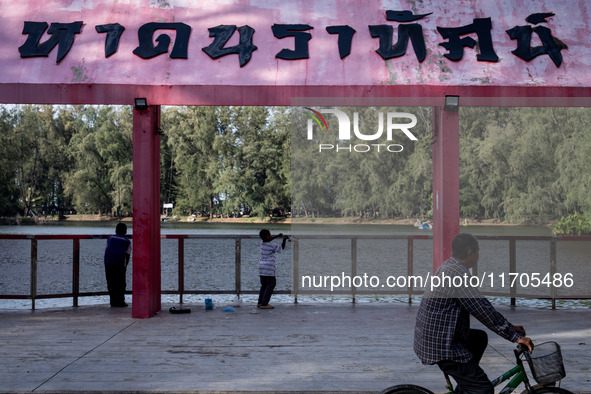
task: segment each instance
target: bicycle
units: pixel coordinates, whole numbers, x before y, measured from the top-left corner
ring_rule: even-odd
[[[507,394],[511,393],[523,382],[526,389],[520,394],[574,394],[566,389],[558,387],[554,387],[555,383],[566,376],[559,345],[555,342],[546,342],[536,346],[534,354],[530,353],[525,346],[518,345],[514,352],[516,359],[516,365],[506,372],[492,381],[493,386],[497,387],[502,383],[509,380],[507,384],[498,394]],[[406,384],[388,387],[377,394],[435,394],[422,386]],[[538,384],[534,386],[531,385],[524,366],[523,360],[526,360],[529,365],[532,375]],[[447,394],[454,394],[453,386],[448,375],[444,373],[446,381]]]

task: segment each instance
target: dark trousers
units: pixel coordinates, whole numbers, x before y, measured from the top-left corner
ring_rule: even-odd
[[[276,276],[260,276],[261,287],[260,289],[258,303],[261,306],[267,306],[273,293],[274,289],[276,285]]]
[[[110,298],[110,306],[120,306],[125,303],[124,298],[126,287],[126,267],[121,265],[113,264],[104,264],[107,284],[109,294]]]
[[[486,374],[479,365],[480,361],[488,343],[488,338],[487,333],[481,330],[471,329],[467,345],[468,349],[473,356],[467,363],[462,363],[446,360],[437,363],[441,370],[454,378],[458,385],[454,391],[455,394],[494,394],[494,389]]]

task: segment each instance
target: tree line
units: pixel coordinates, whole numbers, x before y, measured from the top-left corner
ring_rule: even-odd
[[[427,217],[432,209],[431,108],[400,108],[395,110],[414,114],[419,122],[412,130],[418,140],[412,141],[401,133],[394,133],[393,140],[404,148],[397,152],[372,150],[359,152],[318,151],[319,144],[344,145],[332,132],[316,128],[312,141],[305,138],[309,113],[302,108],[264,107],[163,107],[161,121],[161,201],[174,203],[174,215],[192,214],[235,216],[244,214],[267,216],[273,211],[311,217],[334,216],[377,218]],[[462,217],[482,219],[496,218],[512,222],[545,222],[574,214],[585,215],[591,212],[591,138],[588,129],[591,124],[591,111],[583,108],[460,108],[460,208]],[[132,109],[124,106],[52,106],[21,105],[1,107],[0,115],[0,216],[52,214],[62,216],[72,212],[110,214],[132,212]],[[351,120],[357,111],[359,128],[367,135],[378,129],[380,114],[393,109],[347,108]],[[329,131],[338,130],[335,116],[325,115]],[[354,144],[368,142],[350,140]]]
[[[591,211],[591,132],[591,110],[584,108],[481,108],[460,108],[460,213],[462,217],[474,219],[495,219],[515,223],[544,223],[572,215],[588,215]],[[404,108],[396,110],[414,114],[419,121],[412,131],[419,139],[411,142],[400,133],[393,136],[394,142],[400,142],[404,149],[396,153],[385,153],[372,149],[365,152],[351,154],[346,150],[318,153],[318,144],[323,143],[335,144],[334,135],[316,133],[317,146],[306,144],[304,137],[292,143],[293,204],[295,208],[302,207],[306,215],[340,215],[376,218],[405,217],[427,217],[433,210],[431,145],[437,137],[432,135],[432,108]],[[366,135],[375,133],[379,124],[378,114],[392,109],[356,108],[349,110],[349,119],[353,119],[353,112],[358,112],[358,118],[365,121],[359,127]],[[334,117],[328,117],[328,130],[339,128]]]
[[[23,106],[3,106],[0,113],[0,216],[20,215],[35,216],[51,214],[63,216],[70,212],[104,214],[127,214],[132,212],[132,108],[123,106]],[[290,204],[289,177],[289,133],[286,109],[257,107],[164,107],[161,118],[161,201],[174,203],[175,214],[235,215],[244,212],[262,215],[277,207],[287,208]]]

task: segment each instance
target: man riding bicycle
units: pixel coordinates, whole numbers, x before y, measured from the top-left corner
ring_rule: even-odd
[[[491,305],[489,301],[482,296],[477,288],[470,285],[465,279],[471,276],[469,269],[475,266],[479,259],[479,248],[477,239],[472,234],[458,233],[452,241],[452,257],[443,263],[434,275],[440,279],[439,286],[426,289],[417,314],[413,349],[423,364],[437,364],[442,371],[455,379],[458,385],[454,393],[471,393],[494,394],[493,385],[479,365],[480,360],[488,344],[488,337],[485,331],[470,328],[470,314],[476,318],[488,328],[502,337],[512,342],[522,344],[533,350],[533,342],[528,338],[522,326],[514,326]],[[464,278],[460,286],[455,286],[460,282],[453,280],[454,276]]]

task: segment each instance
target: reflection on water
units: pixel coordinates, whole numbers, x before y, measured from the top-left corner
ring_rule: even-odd
[[[185,239],[185,291],[231,291],[235,285],[235,241],[231,239]],[[161,234],[250,235],[256,238],[241,240],[241,273],[243,291],[257,291],[260,284],[257,269],[259,241],[256,237],[262,226],[258,224],[163,223]],[[351,272],[351,243],[350,239],[328,240],[300,239],[297,275],[338,275]],[[38,240],[38,295],[71,292],[72,282],[72,240]],[[361,239],[357,241],[357,274],[385,278],[392,275],[406,275],[407,263],[407,240]],[[562,241],[557,243],[557,264],[559,273],[573,273],[574,286],[557,290],[559,296],[591,297],[591,247],[590,242]],[[0,278],[0,294],[28,294],[30,290],[30,240],[0,240],[0,264],[3,274]],[[265,226],[273,233],[339,235],[363,234],[368,235],[387,235],[432,234],[411,226],[389,225],[293,225],[274,224]],[[102,259],[106,241],[99,238],[80,241],[80,292],[104,291],[106,287]],[[0,226],[0,234],[112,234],[116,223],[75,222],[66,224],[29,226]],[[547,273],[550,266],[548,241],[517,241],[517,268],[520,273]],[[479,274],[490,273],[497,279],[501,273],[509,273],[509,241],[481,240]],[[162,239],[162,291],[178,289],[177,239]],[[541,226],[471,226],[460,228],[476,235],[551,235],[549,228]],[[414,240],[414,274],[422,275],[432,269],[432,240]],[[292,290],[292,243],[277,260],[278,290]],[[356,297],[356,302],[407,302],[406,296],[363,294]],[[350,296],[305,294],[300,292],[297,299],[324,302],[350,301]],[[550,294],[548,289],[529,287],[517,293],[544,297]],[[37,300],[37,306],[71,305],[71,300]],[[30,308],[30,301],[0,300],[0,308],[19,305]],[[104,297],[82,297],[80,303],[106,303]],[[582,306],[589,307],[588,301],[560,301],[557,305]],[[482,287],[483,291],[500,290],[498,282],[491,287],[489,282]],[[534,306],[542,306],[550,301],[524,300]],[[203,296],[185,296],[184,301],[201,300]],[[131,268],[128,272],[128,289],[131,289]],[[293,300],[292,296],[276,296],[286,300]],[[168,296],[173,303],[179,296]],[[128,223],[130,234],[133,227]],[[221,299],[228,296],[215,296]],[[344,293],[350,293],[346,287]]]

